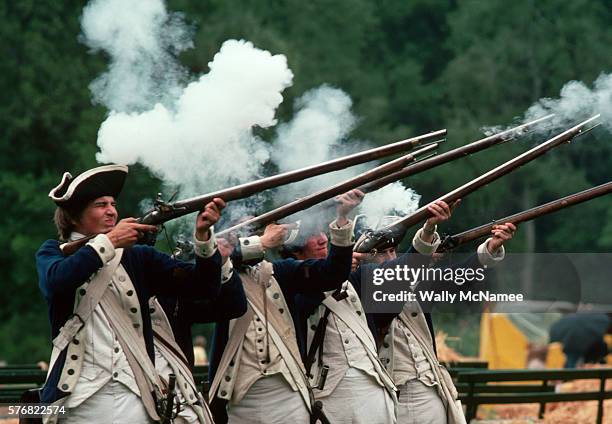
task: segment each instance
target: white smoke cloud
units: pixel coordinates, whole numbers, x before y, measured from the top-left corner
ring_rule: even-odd
[[[597,114],[602,114],[598,120],[607,131],[612,131],[612,74],[601,73],[593,84],[593,88],[589,88],[584,82],[574,80],[566,83],[561,89],[559,98],[542,98],[529,107],[524,116],[515,118],[516,123],[509,126],[500,125],[482,127],[481,131],[487,136],[508,130],[514,127],[543,117],[550,114],[554,114],[553,118],[545,120],[530,130],[547,135],[551,132],[559,132],[575,125],[584,120]]]
[[[545,98],[541,99],[529,108],[525,115],[526,122],[551,113],[556,115],[548,126],[549,128],[566,127],[574,125],[580,121],[601,112],[600,122],[608,131],[612,130],[612,74],[602,73],[595,81],[592,89],[580,81],[571,81],[565,84],[561,90],[559,99]]]
[[[372,147],[363,142],[350,139],[350,133],[359,119],[351,112],[352,101],[349,96],[342,90],[325,85],[309,91],[296,101],[296,115],[290,122],[279,126],[272,156],[281,171],[296,169],[315,164]],[[367,195],[360,208],[361,213],[366,213],[374,220],[391,213],[405,214],[417,209],[419,197],[412,189],[406,189],[399,183],[394,183]],[[294,184],[280,189],[276,199],[287,202],[330,186],[338,182],[358,175],[377,165],[369,163]],[[324,208],[326,212],[321,212],[313,208],[304,213],[298,214],[292,218],[305,220],[314,217],[319,220],[334,212]]]
[[[339,89],[324,85],[307,92],[296,101],[295,108],[297,112],[291,122],[279,126],[275,143],[275,152],[272,157],[282,172],[322,162],[329,159],[333,154],[333,149],[339,147],[342,140],[346,138],[356,123],[356,118],[351,111],[352,101],[346,93]]]
[[[250,42],[230,40],[225,42],[210,64],[210,72],[187,86],[171,109],[157,103],[152,110],[141,113],[112,112],[99,129],[98,142],[101,152],[96,156],[100,162],[141,163],[168,184],[181,187],[181,196],[186,197],[248,180],[259,174],[261,165],[268,160],[269,154],[265,143],[251,133],[254,126],[265,128],[276,124],[275,111],[283,99],[281,92],[291,84],[293,75],[287,66],[285,55],[273,55],[266,51],[255,48]]]
[[[146,167],[170,189],[179,193],[179,198],[190,197],[260,177],[262,165],[269,160],[268,145],[252,133],[253,127],[267,128],[276,124],[275,112],[282,100],[282,91],[291,85],[293,76],[284,55],[274,55],[246,41],[227,40],[209,64],[210,71],[188,84],[186,72],[176,60],[177,53],[191,46],[191,31],[180,14],[168,12],[162,0],[148,0],[124,2],[119,0],[93,0],[84,8],[82,19],[82,40],[95,51],[104,50],[110,57],[109,69],[90,86],[95,100],[104,104],[111,111],[98,132],[98,161],[131,164],[138,162]]]
[[[395,182],[384,187],[374,192],[367,194],[359,208],[359,212],[367,215],[367,225],[374,226],[377,220],[386,215],[392,215],[405,216],[417,210],[422,195],[417,194],[412,188],[407,188],[400,182]]]
[[[273,145],[272,159],[281,172],[297,169],[312,165],[318,164],[357,150],[361,147],[359,142],[344,143],[357,122],[357,118],[351,113],[352,100],[343,90],[324,85],[308,91],[295,102],[295,116],[290,122],[279,125]],[[281,202],[288,202],[312,193],[354,175],[359,171],[359,166],[345,170],[309,179],[304,181],[280,188],[275,198]]]
[[[193,46],[190,29],[185,23],[181,14],[175,13],[168,13],[162,0],[91,0],[83,10],[81,21],[83,42],[95,51],[101,50],[106,52],[110,57],[109,69],[95,80],[90,86],[95,101],[104,105],[110,110],[125,112],[146,110],[158,102],[167,102],[180,93],[180,83],[186,76],[186,72],[175,59],[176,54]]]

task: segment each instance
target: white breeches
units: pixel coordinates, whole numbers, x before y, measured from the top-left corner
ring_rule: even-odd
[[[64,417],[60,416],[59,423],[64,424],[100,423],[109,424],[147,424],[152,423],[139,396],[138,396],[120,382],[111,380],[77,407],[69,409]]]
[[[310,416],[307,408],[299,392],[292,390],[281,374],[259,379],[251,386],[246,394],[238,404],[228,406],[228,424],[309,424]]]
[[[447,424],[447,419],[446,408],[438,393],[437,388],[428,386],[415,378],[398,387],[400,391],[398,408],[397,413],[397,424]]]
[[[395,408],[391,397],[385,388],[381,387],[371,376],[356,368],[349,368],[340,382],[331,395],[320,399],[323,403],[323,410],[330,422],[336,424],[395,424]]]

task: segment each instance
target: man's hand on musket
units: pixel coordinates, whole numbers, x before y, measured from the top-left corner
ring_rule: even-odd
[[[287,237],[288,231],[287,225],[277,224],[270,224],[266,226],[263,234],[260,238],[261,244],[264,249],[269,249],[278,247],[282,245],[285,241]]]
[[[220,219],[222,209],[225,208],[226,204],[221,198],[214,198],[213,201],[209,202],[205,207],[198,215],[196,219],[196,238],[201,241],[206,241],[209,239],[210,235],[209,229]]]
[[[365,194],[358,189],[353,189],[341,195],[335,197],[335,201],[339,203],[336,210],[337,214],[337,225],[341,227],[347,224],[348,221],[347,216],[353,209],[361,203]]]
[[[452,215],[452,211],[457,207],[460,202],[460,198],[450,206],[445,202],[441,200],[433,202],[428,205],[427,209],[432,215],[426,222],[423,228],[423,232],[422,237],[425,242],[431,243],[436,229],[436,225],[449,219]]]
[[[352,257],[351,268],[351,272],[352,272],[356,271],[363,261],[365,261],[372,254],[368,253],[363,253],[353,252]]]
[[[120,221],[113,229],[106,234],[109,239],[115,248],[125,248],[133,246],[143,235],[146,232],[157,232],[157,227],[152,225],[140,224],[136,218],[125,218]]]
[[[518,228],[513,224],[509,222],[503,224],[493,225],[491,232],[492,238],[487,244],[487,249],[492,255],[507,241],[512,239],[515,232]]]

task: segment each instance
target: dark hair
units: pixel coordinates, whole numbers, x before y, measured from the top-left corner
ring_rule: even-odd
[[[75,210],[69,210],[66,208],[61,207],[57,207],[54,214],[54,222],[57,229],[60,241],[66,241],[69,239],[70,235],[75,229],[76,225],[75,224],[80,218],[83,209]]]

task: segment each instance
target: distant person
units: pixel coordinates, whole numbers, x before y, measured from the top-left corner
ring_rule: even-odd
[[[204,366],[209,364],[206,348],[207,346],[207,339],[203,336],[199,335],[199,336],[194,337],[193,344],[194,342],[194,358],[196,366]]]
[[[604,335],[612,333],[612,314],[596,313],[578,313],[566,315],[552,325],[550,331],[550,342],[560,342],[563,346],[563,352],[566,357],[565,368],[574,368],[585,363],[601,363],[605,358],[608,353],[608,348],[604,340]]]

